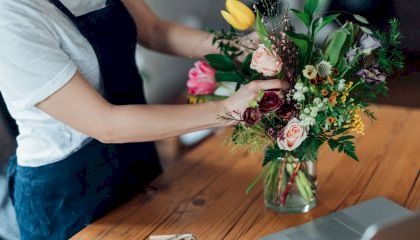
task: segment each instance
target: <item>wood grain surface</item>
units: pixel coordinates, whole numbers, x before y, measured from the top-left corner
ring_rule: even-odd
[[[377,114],[378,121],[373,125],[366,121],[366,135],[356,138],[357,152],[361,161],[355,162],[344,156],[333,153],[326,147],[321,148],[318,167],[319,202],[317,207],[308,214],[284,215],[275,213],[265,208],[263,203],[262,186],[258,185],[249,195],[245,195],[245,189],[261,171],[262,154],[249,154],[243,150],[232,152],[230,147],[222,144],[231,131],[227,130],[222,134],[210,138],[187,154],[160,177],[151,184],[157,189],[141,194],[90,225],[76,235],[71,239],[148,239],[148,236],[190,232],[197,236],[199,240],[240,239],[257,239],[265,235],[307,222],[336,210],[347,207],[378,196],[384,196],[414,211],[420,207],[420,110],[398,107],[380,106],[374,108]]]

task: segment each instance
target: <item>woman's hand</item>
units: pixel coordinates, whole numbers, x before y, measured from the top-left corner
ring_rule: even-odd
[[[244,53],[237,57],[237,59],[239,62],[243,62],[247,55],[251,53],[253,51],[257,49],[260,42],[258,34],[255,30],[254,32],[251,33],[242,37],[240,41],[238,46],[242,52]]]
[[[227,99],[222,102],[227,113],[235,112],[241,114],[245,111],[245,109],[249,107],[249,101],[256,100],[260,91],[264,91],[274,89],[278,89],[286,91],[289,89],[289,82],[282,80],[257,80],[250,83],[244,86],[237,92],[233,95]]]

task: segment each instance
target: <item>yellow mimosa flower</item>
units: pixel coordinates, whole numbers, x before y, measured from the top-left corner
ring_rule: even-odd
[[[253,25],[255,21],[255,15],[251,9],[244,4],[238,0],[227,0],[226,3],[226,7],[227,11],[223,10],[221,12],[222,15],[225,20],[232,26],[238,30],[244,31],[245,30],[253,26]]]

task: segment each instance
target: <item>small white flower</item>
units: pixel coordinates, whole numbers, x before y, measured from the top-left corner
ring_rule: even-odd
[[[316,106],[314,106],[310,108],[312,112],[313,111],[318,112],[321,110]]]
[[[339,82],[338,87],[337,85],[337,89],[340,93],[341,92],[346,88],[346,81],[345,79],[341,79]]]
[[[303,113],[299,116],[300,121],[301,120],[303,120],[307,118],[307,115]]]
[[[305,93],[309,91],[309,88],[305,86],[305,87],[302,88],[302,92]]]
[[[325,106],[324,103],[320,102],[322,103],[320,103],[316,106],[321,110],[323,110]]]
[[[293,99],[297,101],[298,102],[303,102],[305,99],[305,95],[300,91],[296,91],[293,96]]]
[[[308,116],[303,120],[302,120],[301,124],[306,127],[312,126],[315,125],[316,122],[314,118],[309,116]]]
[[[317,98],[314,99],[313,102],[314,105],[319,105],[321,103],[321,99],[317,97]]]
[[[314,106],[310,108],[311,112],[310,111],[310,116],[314,118],[316,117],[320,109],[316,106]]]
[[[324,98],[323,101],[323,103],[328,103],[329,101],[329,99],[328,98]]]
[[[298,82],[296,83],[294,88],[299,91],[301,91],[302,90],[304,86],[302,82]]]
[[[305,108],[304,111],[305,114],[309,114],[311,111],[309,108]]]

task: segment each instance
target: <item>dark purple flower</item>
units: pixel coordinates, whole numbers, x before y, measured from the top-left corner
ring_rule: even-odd
[[[380,68],[376,65],[375,65],[369,69],[363,69],[357,72],[358,77],[359,76],[367,82],[376,84],[383,83],[386,81],[387,76],[378,69]]]
[[[266,130],[267,136],[268,134],[271,138],[275,139],[277,137],[277,133],[275,129],[273,128],[269,128]]]
[[[260,111],[256,108],[247,108],[244,112],[242,117],[244,122],[248,124],[253,125],[257,124],[261,119],[261,115]]]
[[[276,92],[272,91],[267,91],[269,92],[265,92],[263,96],[259,102],[259,107],[261,112],[264,113],[270,112],[275,110],[279,108],[283,105],[284,101]]]
[[[280,108],[276,111],[277,116],[283,119],[288,120],[293,119],[291,118],[296,117],[297,113],[297,111],[293,103],[286,103]]]

